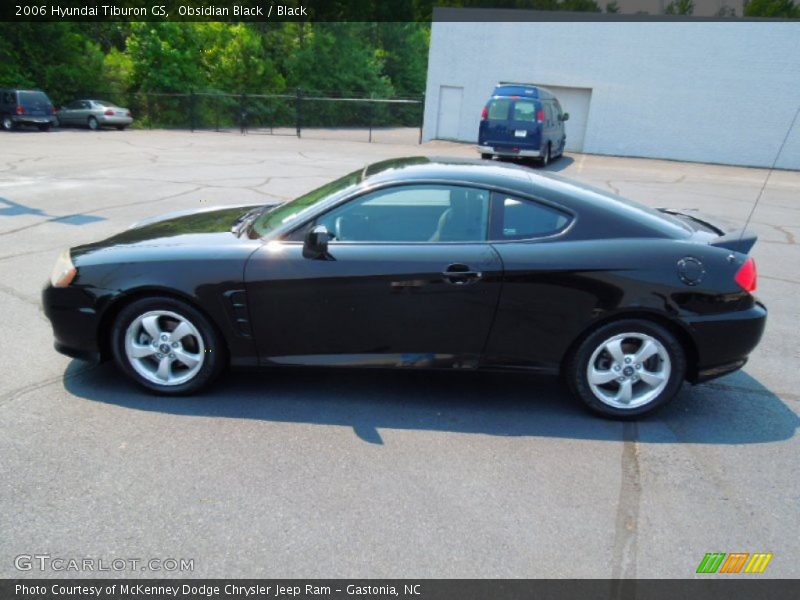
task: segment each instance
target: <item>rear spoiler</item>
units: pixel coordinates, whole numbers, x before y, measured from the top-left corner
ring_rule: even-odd
[[[719,247],[744,254],[748,254],[751,249],[757,241],[757,235],[752,230],[742,229],[738,229],[725,234],[709,242],[711,246]]]
[[[749,253],[757,240],[757,236],[753,231],[742,228],[734,229],[729,223],[723,222],[721,224],[718,218],[711,219],[706,217],[694,209],[684,209],[680,210],[669,208],[657,208],[661,212],[687,218],[708,228],[720,236],[709,241],[710,245],[745,254]]]

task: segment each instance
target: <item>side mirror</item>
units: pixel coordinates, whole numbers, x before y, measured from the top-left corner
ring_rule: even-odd
[[[563,113],[561,120],[563,121],[567,121],[569,118],[569,113],[565,113],[567,112]]]
[[[304,258],[328,260],[333,258],[328,254],[328,242],[333,236],[324,225],[316,225],[305,235],[303,251]]]

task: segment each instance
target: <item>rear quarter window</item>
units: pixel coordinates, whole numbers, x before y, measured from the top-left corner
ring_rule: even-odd
[[[503,194],[495,194],[493,198],[493,214],[492,239],[497,241],[508,240],[522,240],[552,235],[565,229],[571,220],[570,215],[558,209],[530,200],[518,198]]]

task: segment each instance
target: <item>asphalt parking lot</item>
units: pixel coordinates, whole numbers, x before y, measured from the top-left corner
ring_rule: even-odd
[[[800,172],[774,172],[752,222],[761,239],[753,251],[759,268],[759,295],[771,311],[765,336],[745,370],[701,386],[686,386],[671,406],[638,423],[609,422],[586,414],[556,380],[513,374],[285,370],[231,374],[202,397],[175,399],[149,397],[121,378],[112,365],[91,366],[57,354],[38,297],[60,249],[116,233],[138,219],[176,209],[290,198],[372,161],[415,154],[475,156],[474,147],[438,142],[417,146],[213,133],[67,130],[0,134],[0,298],[4,331],[0,373],[0,577],[77,576],[81,573],[17,571],[13,559],[27,553],[67,558],[194,559],[192,573],[122,571],[126,576],[263,577],[691,577],[706,552],[771,552],[775,555],[762,577],[800,577],[800,477],[797,430],[800,404],[800,245]],[[766,170],[575,154],[553,164],[550,169],[655,206],[693,207],[743,223],[767,174]]]

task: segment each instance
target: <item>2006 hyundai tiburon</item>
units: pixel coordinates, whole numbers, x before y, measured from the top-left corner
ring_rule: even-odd
[[[186,211],[148,220],[105,240],[63,252],[42,298],[60,351],[81,358],[113,357],[121,370],[146,389],[163,394],[190,394],[210,384],[226,365],[284,365],[464,369],[507,369],[562,373],[573,394],[592,410],[610,417],[640,416],[670,401],[685,380],[697,383],[741,368],[762,336],[767,311],[754,297],[757,270],[748,253],[757,239],[745,231],[728,232],[693,213],[657,210],[557,177],[491,161],[409,158],[370,165],[285,204]]]

